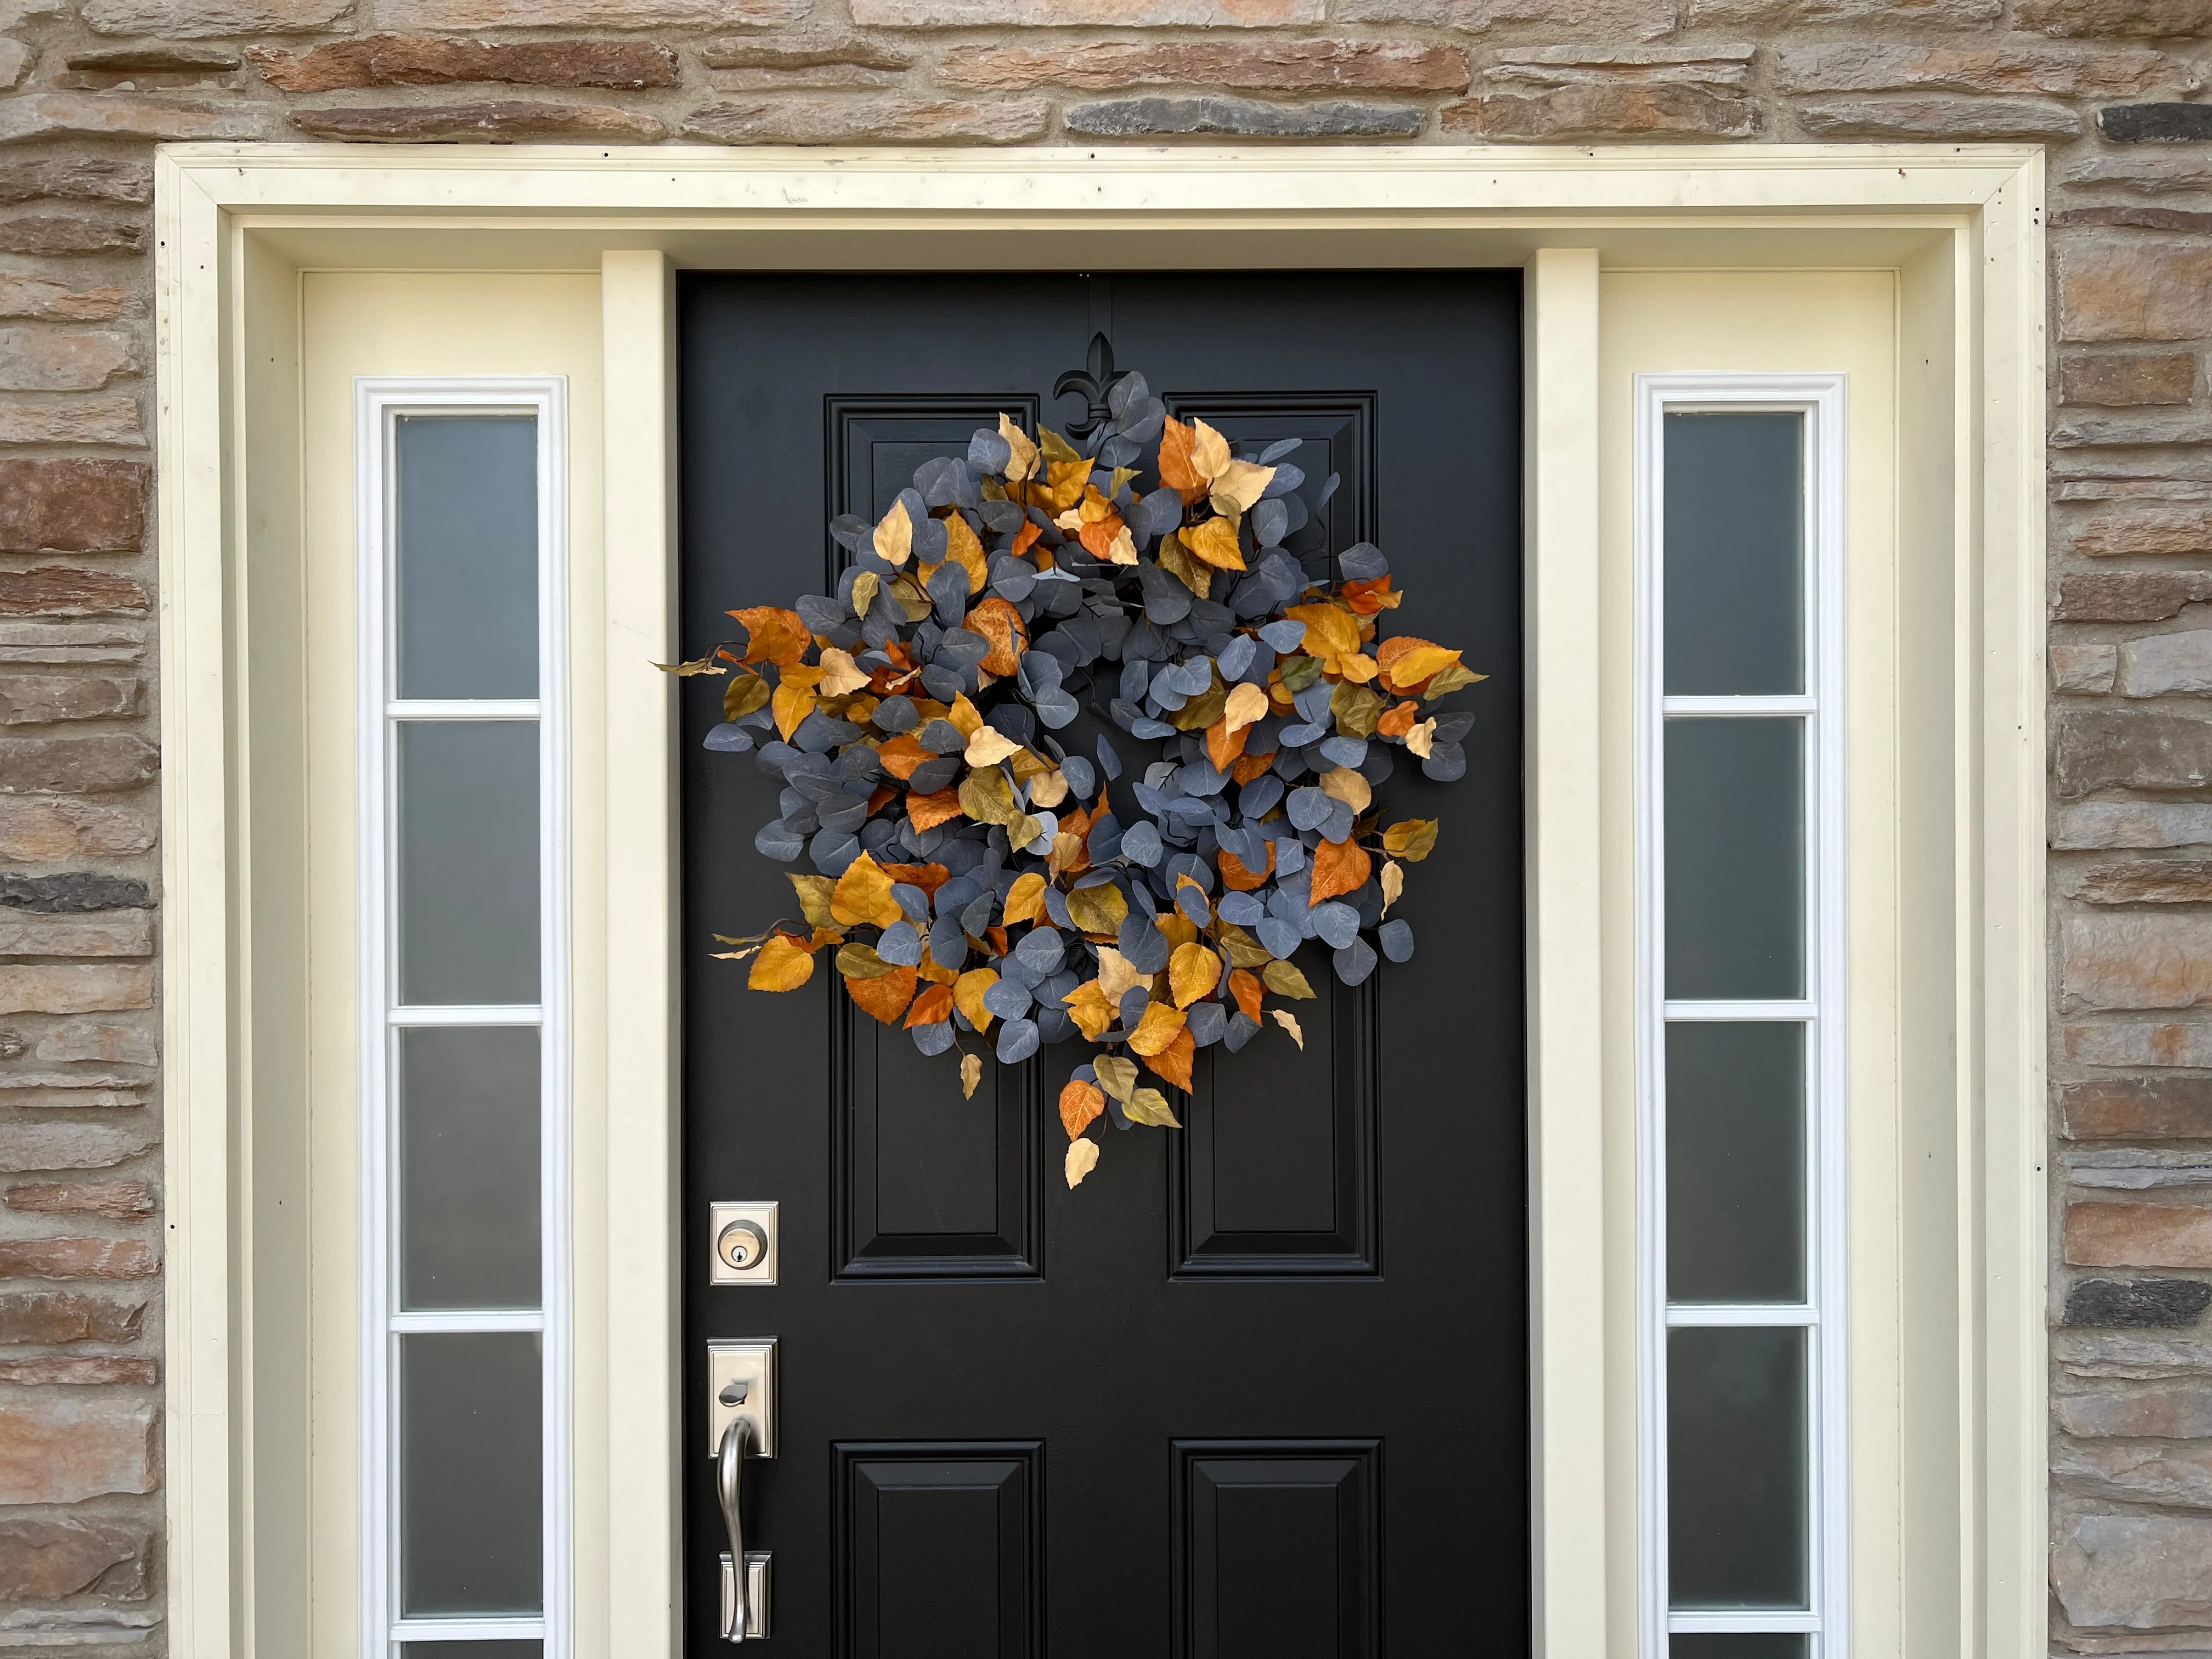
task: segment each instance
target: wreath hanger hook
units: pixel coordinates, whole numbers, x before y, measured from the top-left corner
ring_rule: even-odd
[[[1085,397],[1087,407],[1084,418],[1066,422],[1067,434],[1077,438],[1087,437],[1112,416],[1107,398],[1113,385],[1126,375],[1128,371],[1115,371],[1113,347],[1105,332],[1100,331],[1094,334],[1088,347],[1086,368],[1066,371],[1059,377],[1053,387],[1054,398],[1077,392]]]

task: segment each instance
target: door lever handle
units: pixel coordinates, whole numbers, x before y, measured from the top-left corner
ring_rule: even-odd
[[[770,1633],[770,1553],[745,1548],[743,1507],[745,1463],[754,1457],[772,1457],[776,1454],[775,1340],[771,1339],[718,1340],[708,1344],[709,1447],[716,1464],[716,1493],[727,1534],[728,1550],[720,1555],[720,1634],[732,1643],[767,1638]]]
[[[740,1643],[756,1633],[765,1635],[750,1604],[750,1571],[738,1571],[735,1564],[752,1565],[744,1546],[742,1512],[743,1472],[744,1461],[753,1447],[753,1425],[749,1417],[733,1416],[725,1427],[718,1451],[717,1492],[729,1541],[729,1552],[724,1558],[722,1636],[727,1642]]]

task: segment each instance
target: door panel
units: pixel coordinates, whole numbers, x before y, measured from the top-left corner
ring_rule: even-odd
[[[879,515],[923,459],[953,453],[1000,411],[1059,425],[1082,410],[1050,390],[1100,330],[1182,417],[1204,417],[1238,444],[1297,438],[1310,501],[1332,470],[1343,483],[1291,547],[1312,559],[1375,538],[1412,598],[1385,625],[1459,645],[1490,680],[1467,694],[1468,779],[1445,787],[1402,770],[1376,792],[1395,817],[1442,817],[1443,838],[1403,902],[1423,952],[1351,990],[1312,962],[1303,1053],[1273,1028],[1238,1054],[1202,1051],[1180,1132],[1107,1132],[1099,1170],[1068,1192],[1053,1098],[1085,1045],[1058,1044],[961,1098],[956,1071],[815,986],[781,998],[747,993],[742,968],[710,961],[711,933],[748,933],[791,908],[787,883],[750,843],[776,808],[777,779],[698,744],[719,709],[696,685],[685,703],[686,1446],[706,1445],[703,1342],[721,1336],[780,1339],[781,1455],[748,1468],[750,1540],[775,1553],[776,1641],[789,1653],[877,1656],[1363,1656],[1447,1653],[1522,1646],[1528,1596],[1519,662],[1519,298],[1517,273],[694,276],[683,286],[684,647],[694,654],[725,635],[724,611],[826,589],[840,556],[823,526],[838,510]],[[781,1270],[773,1289],[708,1286],[708,1204],[779,1200]],[[720,1524],[705,1456],[686,1471],[689,1650],[712,1654]],[[1086,750],[1102,720],[1089,711],[1062,738]]]

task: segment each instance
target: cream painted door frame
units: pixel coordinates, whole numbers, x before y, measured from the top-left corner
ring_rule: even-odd
[[[576,711],[605,757],[603,1056],[595,1079],[610,1115],[599,1230],[577,1245],[606,1285],[598,1330],[579,1328],[577,1347],[620,1356],[594,1421],[579,1419],[579,1482],[606,1492],[595,1559],[578,1561],[579,1655],[674,1655],[677,1520],[672,697],[662,677],[634,671],[672,649],[672,275],[678,266],[1519,265],[1527,272],[1532,1599],[1546,1659],[1636,1652],[1632,1567],[1610,1485],[1632,1450],[1607,1404],[1609,1230],[1628,1224],[1602,1152],[1609,1070],[1620,1057],[1588,1038],[1607,1002],[1603,760],[1603,271],[1877,268],[1896,273],[1901,350],[1897,533],[1912,611],[1908,678],[1948,708],[1941,773],[1917,778],[1899,822],[1933,851],[1916,898],[1942,966],[1923,984],[1957,1067],[1909,1080],[1922,1126],[1948,1147],[1931,1196],[1954,1220],[1958,1256],[1932,1274],[1951,1300],[1948,1343],[1916,1351],[1901,1378],[1924,1419],[1896,1449],[1940,1476],[1901,1520],[1912,1537],[1911,1581],[1884,1592],[1896,1607],[1896,1652],[2011,1656],[2043,1637],[2042,260],[2040,151],[2006,147],[863,151],[176,146],[156,171],[169,1239],[168,1430],[172,1646],[192,1658],[309,1651],[286,1538],[304,1523],[306,1278],[280,1269],[304,1194],[295,1103],[311,1058],[297,908],[305,811],[300,370],[302,270],[566,270],[600,280],[605,421],[605,697]]]

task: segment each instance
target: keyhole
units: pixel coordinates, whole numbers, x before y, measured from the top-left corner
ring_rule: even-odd
[[[721,1231],[717,1242],[718,1252],[726,1265],[734,1269],[744,1270],[757,1265],[764,1257],[768,1241],[764,1231],[755,1223],[746,1220],[732,1221]]]

